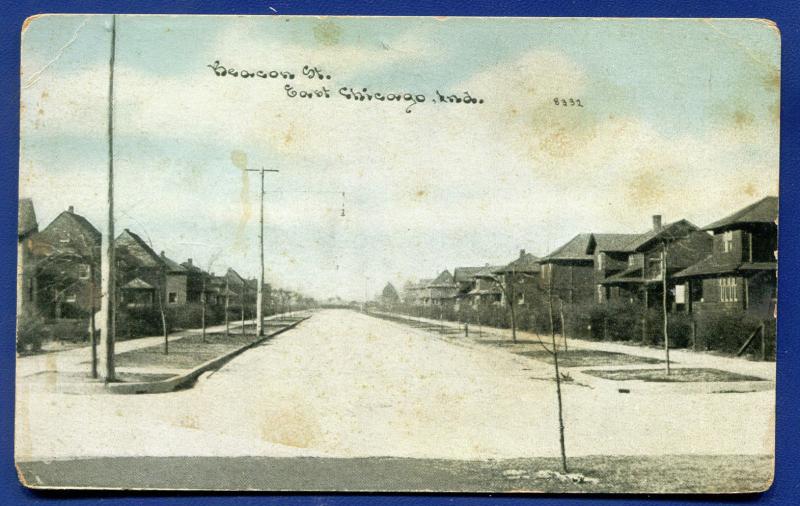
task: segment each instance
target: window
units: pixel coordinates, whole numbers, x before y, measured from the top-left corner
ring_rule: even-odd
[[[628,258],[628,265],[629,267],[633,267],[634,266],[636,262],[636,258],[634,254],[630,254]]]
[[[597,270],[601,272],[604,268],[604,263],[605,253],[601,252],[598,254],[597,261]]]
[[[90,275],[90,266],[87,264],[79,264],[78,267],[78,275],[80,279],[89,279]]]
[[[733,250],[733,231],[727,231],[723,233],[723,252],[727,253]]]
[[[605,291],[603,285],[598,284],[597,287],[597,299],[598,303],[600,303],[604,302],[605,298]]]
[[[177,302],[177,293],[175,292],[169,292],[168,295],[168,302],[171,304],[173,304]]]
[[[737,287],[737,278],[732,277],[719,278],[720,296],[720,302],[738,302]]]
[[[75,303],[77,302],[77,298],[76,294],[72,293],[74,294],[67,294],[65,297],[65,302],[70,303]]]
[[[519,295],[518,293],[518,305],[524,305],[525,303],[525,297],[524,293],[520,293]]]

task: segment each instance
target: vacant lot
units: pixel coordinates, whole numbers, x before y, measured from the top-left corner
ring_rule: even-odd
[[[205,339],[200,335],[192,335],[169,343],[169,354],[164,354],[164,344],[118,354],[116,364],[120,367],[146,367],[151,366],[175,369],[191,369],[207,361],[232,351],[255,340],[256,336],[252,333],[243,335],[238,332],[232,332],[227,336],[224,332],[206,334]]]

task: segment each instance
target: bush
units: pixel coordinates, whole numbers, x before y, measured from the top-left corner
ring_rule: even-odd
[[[16,347],[18,352],[30,351],[35,352],[40,351],[42,343],[44,339],[44,321],[39,315],[20,315],[18,322]]]
[[[116,320],[116,335],[120,338],[131,338],[136,337],[162,335],[163,333],[161,314],[159,310],[154,308],[127,308],[119,310]],[[168,317],[168,325],[170,323]]]
[[[89,338],[89,318],[84,319],[55,320],[44,324],[44,339],[50,341],[56,340],[61,341],[87,341]]]
[[[706,350],[715,350],[733,354],[737,352],[747,339],[761,324],[762,320],[739,310],[721,313],[697,313],[697,349]],[[775,337],[776,329],[775,320],[764,321],[765,327],[765,339],[766,357],[771,360],[775,360]],[[760,357],[760,337],[756,336],[747,351]]]

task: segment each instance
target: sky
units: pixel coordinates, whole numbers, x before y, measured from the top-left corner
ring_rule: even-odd
[[[388,281],[399,287],[408,279],[429,278],[454,267],[506,264],[523,248],[540,257],[583,232],[641,232],[649,229],[653,213],[704,225],[778,190],[780,37],[776,27],[759,20],[688,20],[469,18],[335,18],[260,16],[117,16],[114,76],[114,148],[116,229],[136,231],[169,256],[219,273],[231,266],[246,277],[258,275],[259,174],[244,169],[279,169],[265,175],[265,259],[268,282],[315,296],[362,300],[379,292]],[[108,103],[111,18],[107,16],[48,15],[32,19],[22,33],[20,197],[32,197],[41,229],[69,205],[105,231],[108,155]],[[348,100],[338,92],[342,87],[425,96],[425,103]],[[229,69],[294,72],[294,80],[215,75],[214,61]],[[473,104],[433,103],[438,92],[483,100]],[[285,84],[297,91],[328,88],[331,98],[287,96]],[[580,99],[583,107],[554,105],[554,98]],[[323,80],[302,75],[305,65],[322,70]]]

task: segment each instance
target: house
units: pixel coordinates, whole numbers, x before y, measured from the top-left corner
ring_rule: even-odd
[[[489,265],[487,264],[482,267],[458,267],[453,270],[453,280],[457,286],[457,289],[455,297],[457,305],[464,300],[469,298],[469,292],[474,288],[476,283],[475,274],[485,269]]]
[[[709,254],[678,272],[673,277],[686,283],[688,293],[692,295],[689,300],[690,310],[699,313],[722,313],[740,310],[763,319],[776,318],[778,197],[768,196],[720,220],[706,226],[702,229],[713,233],[713,245]]]
[[[506,297],[511,298],[516,305],[524,305],[536,299],[541,289],[541,271],[542,267],[539,258],[521,249],[518,257],[506,265],[495,269],[491,272],[506,290],[502,290],[501,303],[507,303]]]
[[[458,290],[458,286],[455,282],[453,276],[448,270],[444,270],[426,286],[427,292],[423,299],[423,303],[430,305],[443,305],[453,303],[455,299]]]
[[[591,233],[580,233],[540,260],[541,267],[540,276],[543,289],[550,292],[554,298],[559,299],[565,303],[576,304],[589,303],[593,301],[595,292],[594,279],[594,255],[591,247],[593,239]]]
[[[35,273],[36,269],[32,238],[38,231],[38,225],[32,199],[24,198],[18,201],[18,236],[17,259],[17,315],[21,316],[30,314],[35,305],[36,283]]]
[[[642,234],[593,234],[588,248],[593,251],[594,261],[593,259],[596,295],[595,301],[601,304],[611,300],[626,299],[630,301],[630,294],[622,289],[618,284],[603,285],[603,282],[610,277],[620,273],[628,268],[628,258],[631,253],[635,240]]]
[[[165,299],[167,306],[173,306],[184,305],[187,303],[188,291],[188,281],[189,275],[188,270],[179,263],[167,257],[164,251],[161,251],[160,256],[161,260],[165,267],[165,287],[166,295]]]
[[[690,294],[686,293],[673,276],[708,255],[711,250],[712,242],[711,236],[686,220],[680,220],[662,226],[661,215],[654,215],[652,229],[637,236],[622,248],[627,255],[627,265],[625,269],[603,279],[600,284],[609,289],[616,288],[619,295],[642,303],[645,309],[653,307],[661,307],[663,298],[664,273],[667,278],[667,302],[669,310],[688,310]]]
[[[427,285],[434,280],[431,279],[421,279],[416,282],[410,281],[405,283],[403,288],[402,299],[405,304],[412,306],[421,305],[427,293]]]
[[[31,252],[36,259],[35,286],[36,309],[46,318],[61,319],[77,319],[87,317],[100,306],[100,288],[101,233],[84,217],[76,213],[71,205],[67,210],[62,212],[43,230],[29,239]]]
[[[204,290],[208,290],[210,278],[210,274],[194,264],[192,258],[188,258],[186,262],[181,263],[181,267],[183,267],[186,273],[186,303],[201,303]]]
[[[155,308],[167,297],[166,281],[167,277],[167,267],[161,257],[138,235],[126,228],[115,240],[115,258],[117,265],[117,285],[119,293],[119,308]]]
[[[485,305],[500,304],[502,300],[503,293],[498,283],[497,275],[492,271],[502,268],[502,266],[487,266],[474,274],[474,283],[472,288],[468,293],[468,298],[473,308],[477,308]]]

